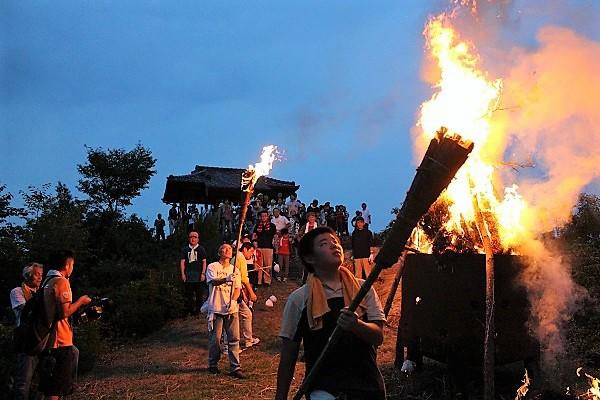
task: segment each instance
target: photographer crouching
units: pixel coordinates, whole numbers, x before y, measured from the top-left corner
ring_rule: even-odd
[[[73,344],[73,332],[69,318],[81,308],[91,302],[91,298],[86,295],[80,297],[73,303],[72,298],[72,293],[69,279],[73,272],[75,262],[74,253],[68,250],[64,250],[52,255],[50,263],[51,270],[48,271],[46,283],[43,287],[45,311],[49,321],[53,321],[53,326],[46,346],[40,357],[41,376],[39,390],[44,393],[47,399],[58,399],[62,396],[71,394],[73,390],[73,384],[76,373],[79,351]]]

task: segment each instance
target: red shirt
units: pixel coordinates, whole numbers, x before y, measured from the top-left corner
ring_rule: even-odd
[[[290,241],[289,236],[282,236],[279,241],[279,245],[278,254],[285,255],[290,255]]]

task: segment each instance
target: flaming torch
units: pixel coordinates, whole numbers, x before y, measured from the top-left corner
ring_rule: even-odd
[[[260,157],[261,161],[255,165],[251,165],[242,173],[241,186],[242,192],[246,193],[240,218],[236,246],[236,255],[241,243],[241,238],[244,224],[246,219],[247,209],[254,191],[255,185],[259,177],[268,175],[276,158],[277,146],[273,145],[264,146]]]

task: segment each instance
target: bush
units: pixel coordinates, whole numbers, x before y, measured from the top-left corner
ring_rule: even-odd
[[[2,350],[0,353],[0,393],[10,393],[12,385],[12,378],[16,362],[16,355],[13,349],[13,326],[8,326],[0,325],[0,347]]]
[[[183,316],[183,298],[180,288],[171,281],[162,280],[158,274],[150,274],[142,280],[130,283],[122,287],[117,293],[115,298],[116,312],[109,321],[116,335],[131,337],[143,337],[162,327],[168,320]]]
[[[106,349],[106,343],[101,333],[100,321],[93,321],[88,323],[75,327],[74,332],[74,343],[80,351],[78,367],[78,371],[80,374],[92,370],[95,365],[98,358]]]

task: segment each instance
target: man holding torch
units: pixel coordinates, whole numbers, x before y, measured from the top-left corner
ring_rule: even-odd
[[[342,266],[344,253],[338,237],[333,229],[323,226],[313,229],[304,235],[299,246],[299,256],[309,274],[306,284],[292,293],[285,306],[280,334],[282,341],[280,362],[277,375],[276,400],[287,399],[290,385],[293,377],[300,344],[304,344],[307,373],[311,370],[337,324],[344,330],[341,338],[310,387],[309,391],[311,399],[330,398],[367,399],[373,400],[385,399],[385,389],[383,379],[376,362],[376,349],[383,341],[383,327],[385,320],[383,309],[375,290],[371,287],[355,313],[346,309],[364,281],[356,279],[352,273]]]

